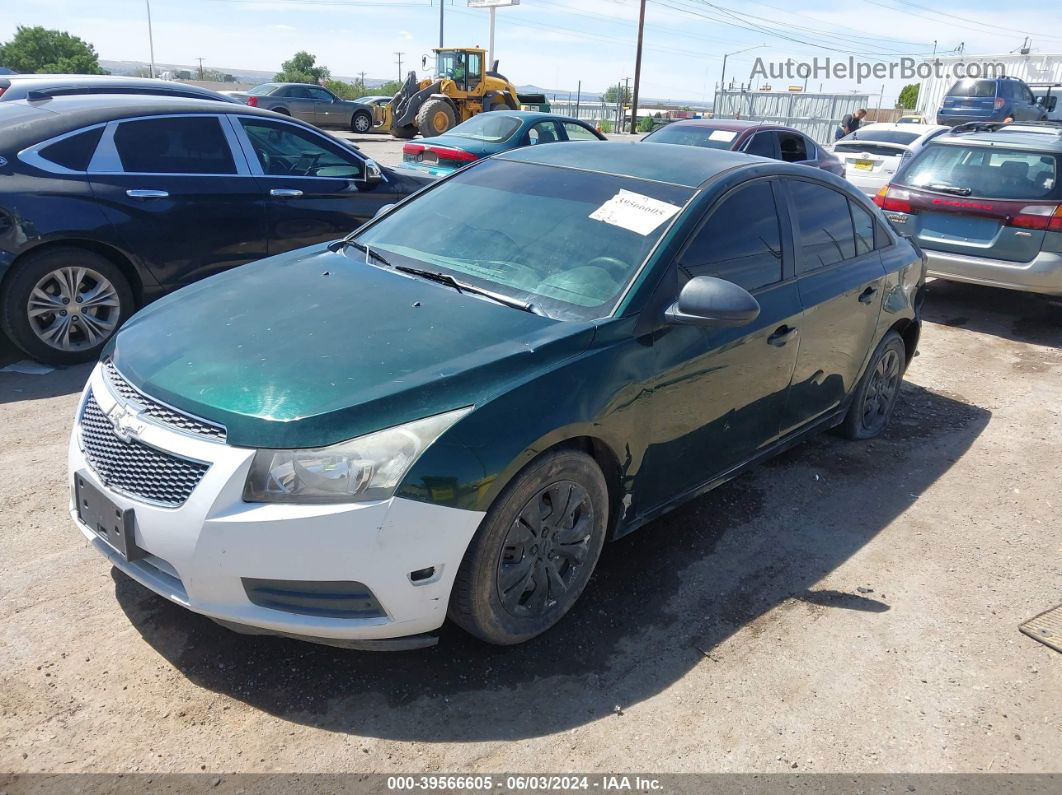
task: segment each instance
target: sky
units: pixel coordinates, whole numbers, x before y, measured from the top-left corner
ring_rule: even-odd
[[[747,82],[757,57],[770,61],[854,58],[871,63],[952,50],[962,43],[968,56],[1006,53],[1021,46],[1028,35],[1034,53],[1062,53],[1062,5],[1035,0],[971,0],[961,3],[921,0],[769,0],[758,2],[688,0],[647,0],[641,96],[686,101],[709,101],[721,76],[724,54],[755,48],[726,58],[727,77]],[[192,65],[202,56],[205,67],[274,70],[297,50],[308,50],[337,75],[386,79],[399,77],[396,52],[403,52],[403,71],[420,66],[421,58],[438,44],[439,0],[150,0],[156,62]],[[585,89],[598,92],[633,75],[639,0],[520,0],[519,4],[496,11],[495,55],[504,73],[517,84],[575,90],[580,80]],[[93,44],[103,60],[149,60],[146,0],[34,0],[8,4],[0,22],[0,42],[9,39],[18,25],[38,25],[65,30]],[[467,8],[466,0],[449,0],[444,9],[447,46],[488,46],[488,11]],[[850,91],[857,88],[891,107],[904,81],[820,80],[811,79],[807,90]]]

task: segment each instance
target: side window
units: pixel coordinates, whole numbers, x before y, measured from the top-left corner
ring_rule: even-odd
[[[775,134],[771,132],[762,132],[753,135],[745,149],[747,154],[771,158],[776,158],[776,153],[774,146]]]
[[[782,249],[780,229],[771,183],[761,181],[741,188],[726,197],[689,244],[679,259],[680,284],[695,276],[710,275],[731,281],[750,291],[782,280]]]
[[[854,228],[856,252],[857,256],[871,252],[875,247],[875,226],[872,216],[865,210],[854,203],[849,202]]]
[[[228,142],[216,117],[203,116],[199,117],[174,117],[121,122],[114,135],[114,141],[124,172],[135,173],[210,174],[236,174],[236,168]]]
[[[561,140],[556,122],[550,121],[544,121],[534,124],[528,131],[529,139],[531,145],[555,142]]]
[[[780,153],[781,159],[786,162],[801,162],[809,159],[805,139],[800,134],[787,133],[783,132],[779,133]]]
[[[1026,101],[1032,103],[1036,103],[1036,97],[1028,87],[1027,85],[1022,87]]]
[[[284,96],[291,98],[298,98],[305,99],[310,97],[309,93],[306,87],[300,86],[289,86],[284,93]]]
[[[76,171],[86,171],[104,130],[102,126],[95,129],[86,131],[69,136],[40,150],[39,154],[42,158],[65,168]]]
[[[563,126],[569,140],[572,141],[594,141],[598,140],[597,136],[590,130],[578,124],[570,122],[565,122]]]
[[[309,97],[317,101],[326,102],[333,102],[333,95],[321,88],[306,88],[305,91],[308,92]]]
[[[362,163],[353,154],[347,154],[315,134],[292,125],[262,120],[241,118],[241,124],[246,132],[264,173],[274,176],[322,177],[355,179],[363,176],[364,170]]]
[[[800,257],[797,262],[797,274],[803,273],[827,266],[855,256],[855,245],[852,220],[848,206],[849,202],[843,194],[824,186],[800,180],[790,180],[788,184],[791,192],[792,208],[798,221]]]

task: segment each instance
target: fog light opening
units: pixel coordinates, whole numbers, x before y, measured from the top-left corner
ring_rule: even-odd
[[[415,585],[421,585],[436,581],[441,570],[441,567],[432,566],[410,572],[408,576],[411,582]]]

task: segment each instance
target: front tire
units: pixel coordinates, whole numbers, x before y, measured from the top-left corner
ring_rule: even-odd
[[[595,567],[605,539],[609,507],[607,484],[599,467],[591,457],[576,450],[560,450],[537,458],[508,484],[491,507],[465,555],[455,581],[447,614],[454,622],[473,635],[491,644],[512,645],[531,639],[556,625],[577,601]]]
[[[417,133],[416,127],[408,124],[407,126],[397,127],[391,130],[393,137],[400,139],[406,140],[414,138]]]
[[[61,246],[29,254],[16,264],[0,301],[0,310],[4,330],[16,345],[35,360],[50,364],[72,364],[96,359],[106,343],[133,311],[134,299],[128,280],[114,262],[92,251],[72,246]]]
[[[902,339],[895,331],[890,331],[884,337],[872,356],[867,368],[857,387],[850,407],[840,427],[841,434],[854,441],[878,437],[887,427],[896,404],[906,367],[906,348]]]
[[[421,136],[430,137],[441,135],[456,125],[456,120],[453,107],[444,99],[429,99],[423,103],[417,114],[416,120]]]

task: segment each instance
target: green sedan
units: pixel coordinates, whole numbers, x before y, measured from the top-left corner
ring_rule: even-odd
[[[874,204],[838,177],[792,164],[701,148],[607,142],[528,147],[483,160],[398,203],[344,239],[268,258],[199,282],[148,306],[126,323],[109,345],[82,395],[69,450],[72,518],[88,541],[117,568],[167,599],[242,632],[279,634],[354,648],[398,649],[430,645],[447,617],[485,642],[516,645],[560,622],[585,588],[605,542],[630,532],[810,434],[836,425],[849,439],[869,439],[885,430],[919,337],[924,286],[922,254],[890,228]]]

